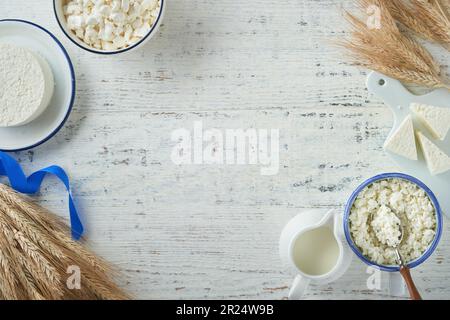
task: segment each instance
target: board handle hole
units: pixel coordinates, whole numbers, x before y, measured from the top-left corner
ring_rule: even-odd
[[[385,86],[386,85],[386,81],[384,79],[380,79],[378,82],[379,85],[381,86]]]

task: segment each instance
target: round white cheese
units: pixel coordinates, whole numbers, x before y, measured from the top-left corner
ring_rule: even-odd
[[[53,94],[54,88],[54,78],[50,67],[46,61],[38,55],[26,49],[9,44],[0,44],[0,127],[11,127],[24,125],[34,120],[45,110],[49,103]]]

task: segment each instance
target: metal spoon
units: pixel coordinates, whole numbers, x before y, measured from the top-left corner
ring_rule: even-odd
[[[415,285],[410,272],[410,269],[405,262],[401,254],[399,249],[403,241],[404,237],[404,227],[402,221],[395,212],[395,211],[388,207],[392,213],[396,215],[400,222],[399,226],[400,236],[399,240],[396,245],[392,246],[379,239],[379,238],[376,232],[374,232],[375,236],[377,237],[380,242],[395,250],[395,251],[400,268],[399,272],[402,276],[406,284],[412,300],[422,300],[420,293]],[[373,212],[370,216],[369,226],[371,226],[371,222],[373,219]]]

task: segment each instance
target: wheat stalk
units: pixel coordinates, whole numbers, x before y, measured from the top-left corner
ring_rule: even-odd
[[[48,274],[40,268],[38,264],[34,261],[25,256],[21,255],[17,248],[13,249],[13,250],[21,268],[21,270],[24,274],[28,275],[27,277],[28,281],[32,281],[34,284],[34,290],[39,292],[42,297],[46,297],[53,300],[59,299],[63,296],[63,292],[62,287],[60,281],[50,280]],[[60,276],[58,274],[58,279]],[[56,269],[54,272],[56,273]]]
[[[11,189],[5,185],[0,184],[0,191],[2,200],[9,206],[13,208],[16,208],[23,213],[26,214],[27,219],[30,219],[30,223],[32,223],[46,231],[51,235],[51,231],[66,231],[67,227],[59,218],[50,213],[46,210],[34,204],[30,201],[25,200],[25,198],[18,196],[15,192],[11,192]]]
[[[14,230],[14,238],[17,242],[24,253],[32,260],[39,271],[47,277],[47,280],[51,282],[56,285],[60,284],[59,276],[54,268],[43,254],[43,252],[31,241],[24,236],[22,232]]]
[[[50,251],[49,253],[57,258],[62,259],[64,258],[64,254],[58,247],[54,245],[50,238],[47,234],[43,233],[41,229],[32,221],[22,214],[21,211],[9,205],[4,201],[0,200],[0,210],[9,217],[16,228],[21,230],[28,238],[38,245],[39,249],[45,251]]]
[[[72,241],[69,236],[71,230],[56,216],[27,200],[4,185],[0,184],[0,298],[11,299],[129,299],[128,295],[115,284],[112,280],[116,274],[107,263],[95,255],[79,243]],[[81,273],[81,289],[70,290],[64,282],[68,266],[79,266]]]
[[[3,291],[4,297],[9,300],[14,299],[29,297],[40,300],[40,296],[33,284],[30,284],[23,271],[20,264],[21,257],[21,253],[14,250],[17,245],[14,240],[13,233],[10,229],[8,223],[4,215],[0,214],[0,239],[3,261],[0,266],[2,267],[2,282],[10,285],[14,283],[12,287],[10,287]]]
[[[36,300],[46,300],[46,298],[40,293],[38,287],[37,289],[37,284],[35,280],[29,272],[29,271],[25,269],[26,270],[21,270],[24,272],[19,272],[18,275],[25,289],[29,296],[29,299]],[[53,297],[49,297],[50,300]]]
[[[380,24],[381,28],[372,28],[366,23],[359,18],[352,14],[347,12],[346,17],[352,27],[351,38],[338,43],[347,49],[350,55],[354,60],[356,65],[362,66],[379,72],[407,83],[417,84],[435,88],[445,88],[450,89],[450,87],[442,78],[440,67],[426,49],[411,37],[401,32],[393,16],[390,12],[389,7],[384,0],[358,0],[359,7],[363,9],[373,6],[380,9]]]
[[[16,285],[17,281],[13,276],[13,272],[11,264],[11,259],[5,250],[0,250],[0,291],[4,299],[11,299],[15,300],[19,298],[19,296],[16,292]],[[6,245],[4,239],[0,234],[0,247]]]
[[[388,7],[394,18],[407,28],[422,38],[436,42],[442,45],[448,50],[450,50],[450,6],[448,1],[438,0],[411,0],[407,1],[403,0],[383,0],[384,4]]]
[[[66,236],[70,229],[56,217],[43,208],[23,199],[4,185],[0,184],[0,207],[10,216],[14,218],[20,227],[30,238],[34,238],[34,241],[43,244],[47,243],[46,247],[50,250],[52,254],[60,258],[65,254],[59,249],[52,245],[54,241],[66,249],[79,252],[84,256],[86,260],[90,261],[91,265],[103,272],[108,271],[105,268],[106,263],[94,255],[77,242],[75,242]],[[45,230],[46,234],[42,231]],[[1,200],[3,200],[3,206]]]

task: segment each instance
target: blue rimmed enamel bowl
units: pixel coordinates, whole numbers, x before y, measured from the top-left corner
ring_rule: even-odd
[[[74,67],[68,53],[62,44],[52,33],[40,26],[32,22],[18,19],[2,19],[0,22],[0,43],[8,44],[24,48],[34,53],[47,62],[53,75],[54,81],[54,87],[53,94],[46,108],[41,115],[31,122],[18,127],[6,127],[0,128],[0,151],[12,152],[26,150],[37,147],[55,136],[64,125],[68,118],[72,110],[74,104],[76,91],[76,83]]]
[[[423,254],[422,256],[408,263],[408,267],[411,268],[417,267],[429,258],[435,250],[440,240],[442,233],[442,227],[443,221],[441,208],[437,199],[431,190],[421,181],[411,176],[400,173],[386,173],[384,174],[378,175],[369,179],[363,183],[355,190],[346,204],[344,216],[344,228],[345,236],[349,245],[352,250],[362,261],[368,265],[379,269],[383,271],[394,272],[398,272],[400,268],[397,266],[389,266],[376,264],[363,255],[354,242],[350,232],[349,222],[349,218],[351,210],[355,201],[359,195],[365,188],[378,181],[396,178],[405,180],[413,183],[420,187],[429,197],[435,209],[436,219],[436,234],[434,239],[428,248]]]
[[[165,13],[166,5],[166,0],[160,0],[161,5],[159,13],[154,24],[153,25],[144,37],[135,43],[127,47],[111,51],[97,49],[85,43],[74,34],[69,28],[67,24],[66,19],[63,12],[63,7],[67,0],[53,0],[53,7],[55,16],[58,24],[63,32],[67,37],[71,41],[76,45],[81,48],[89,52],[102,55],[113,55],[133,51],[141,47],[146,43],[152,39],[157,32],[162,22]]]

